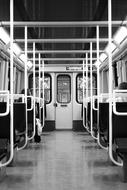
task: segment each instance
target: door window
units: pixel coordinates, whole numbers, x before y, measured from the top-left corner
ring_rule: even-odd
[[[57,78],[57,102],[60,103],[69,103],[71,100],[71,77],[68,75],[58,75]]]

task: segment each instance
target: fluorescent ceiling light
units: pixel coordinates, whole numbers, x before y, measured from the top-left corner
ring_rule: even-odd
[[[98,64],[100,67],[101,63],[100,61],[97,61],[94,63],[97,68]]]
[[[31,68],[32,67],[32,63],[33,62],[29,61],[27,63],[28,68]]]
[[[21,51],[21,48],[15,43],[14,42],[13,48],[13,52],[17,55],[19,55]]]
[[[25,54],[21,54],[19,58],[23,61],[21,62],[24,62],[25,64],[26,58]],[[32,67],[32,63],[33,62],[29,61],[28,60],[27,65],[28,68]]]
[[[0,27],[0,39],[6,44],[8,44],[10,41],[10,36],[9,35],[3,27]]]
[[[26,58],[25,54],[21,54],[19,58],[25,63],[26,59]]]
[[[102,63],[107,57],[108,56],[104,53],[102,53],[99,58]]]
[[[111,52],[112,52],[117,48],[115,44],[113,43],[111,43],[111,47],[109,47],[109,43],[106,47],[105,50],[106,53],[109,53],[109,48],[111,48]]]
[[[121,26],[118,30],[114,36],[114,41],[119,44],[127,37],[127,28],[125,26]]]
[[[0,39],[6,44],[10,43],[10,36],[9,35],[3,27],[0,27]],[[19,55],[21,51],[21,48],[15,43],[14,42],[13,49],[14,53],[17,55]],[[10,50],[9,51],[10,53]]]

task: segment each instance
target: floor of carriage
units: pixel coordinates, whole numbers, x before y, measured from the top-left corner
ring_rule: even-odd
[[[40,144],[32,144],[24,150],[18,152],[16,161],[13,167],[8,167],[6,176],[0,183],[0,190],[21,190],[51,190],[85,190],[83,189],[89,190],[93,189],[96,190],[108,190],[106,189],[114,190],[119,189],[123,190],[127,188],[127,184],[122,183],[122,168],[115,166],[113,166],[108,158],[107,152],[99,148],[93,139],[85,132],[61,131],[55,131],[51,132],[45,132],[42,136],[42,140]]]

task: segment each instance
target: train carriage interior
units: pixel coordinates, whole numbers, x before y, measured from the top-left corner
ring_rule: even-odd
[[[127,0],[9,0],[0,0],[0,190],[85,190],[106,190],[110,189],[115,190],[123,190],[127,189],[127,80]]]

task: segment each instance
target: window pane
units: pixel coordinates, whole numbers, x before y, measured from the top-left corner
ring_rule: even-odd
[[[50,75],[46,74],[44,78],[44,91],[45,94],[44,95],[46,103],[49,103],[51,100],[51,79]],[[36,95],[36,97],[39,97],[39,80],[38,76],[36,76],[35,81]],[[41,97],[43,97],[43,80],[41,77],[40,79],[40,85]],[[31,91],[32,95],[33,93],[33,77],[30,78],[30,84],[29,82]]]
[[[83,101],[83,77],[80,73],[77,77],[76,86],[77,84],[76,89],[76,98],[78,103],[82,103]],[[95,89],[96,85],[96,81],[94,75],[93,77],[93,82],[92,80],[93,90],[93,95],[97,94],[96,93],[96,87]],[[90,89],[91,87],[90,78],[88,78],[88,96],[90,96]],[[84,77],[84,96],[86,96],[86,77]]]
[[[44,96],[46,103],[49,103],[51,100],[51,79],[49,75],[47,75],[46,77],[45,75],[44,82],[44,89],[45,91]],[[41,96],[43,96],[43,79],[41,82]]]
[[[59,75],[57,78],[57,102],[62,103],[69,103],[71,100],[71,79],[69,75]]]

